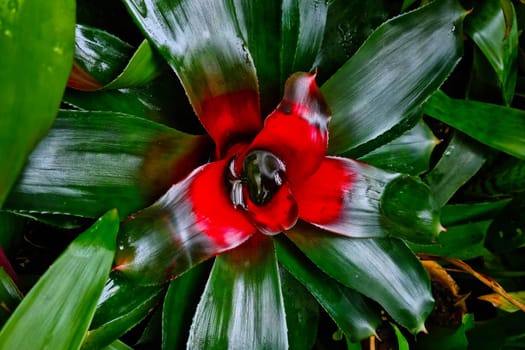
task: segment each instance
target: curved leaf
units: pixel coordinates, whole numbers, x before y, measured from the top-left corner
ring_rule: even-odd
[[[75,47],[75,66],[69,79],[68,86],[74,87],[83,90],[92,90],[91,85],[95,89],[100,88],[114,79],[124,68],[131,57],[133,52],[133,47],[127,43],[112,35],[102,30],[84,25],[76,24]]]
[[[0,156],[2,163],[0,170],[0,206],[2,205],[10,189],[22,169],[27,157],[40,138],[44,136],[55,118],[71,67],[74,45],[75,0],[54,0],[49,2],[2,1],[0,5],[0,64],[0,73]]]
[[[247,137],[256,133],[262,125],[259,111],[258,90],[255,68],[236,20],[236,14],[231,2],[224,0],[185,0],[179,1],[125,0],[127,7],[152,44],[157,48],[178,75],[197,115],[218,146],[218,155],[222,155],[225,146],[234,139]]]
[[[308,225],[298,225],[286,234],[307,256],[327,274],[347,286],[367,296],[376,301],[399,323],[414,333],[425,330],[424,321],[431,311],[433,306],[433,300],[430,288],[429,277],[419,261],[401,240],[381,238],[357,239],[332,235]]]
[[[0,332],[0,348],[7,349],[17,349],[28,348],[41,349],[45,348],[54,349],[78,349],[86,333],[105,282],[109,274],[115,250],[115,240],[118,229],[119,218],[116,210],[112,210],[102,217],[89,229],[78,237],[61,256],[53,264],[39,280],[23,300]]]
[[[486,151],[478,144],[469,139],[464,135],[458,132],[454,132],[450,141],[438,162],[432,170],[424,177],[424,181],[428,184],[439,206],[445,205],[461,186],[465,184],[471,177],[475,175],[485,162],[486,158]]]
[[[236,349],[288,349],[287,330],[281,288],[274,249],[271,239],[262,235],[257,235],[237,249],[217,257],[209,279],[196,311],[187,345],[188,349],[223,349],[227,348]]]
[[[321,88],[333,113],[333,117],[330,127],[329,153],[339,154],[361,145],[382,135],[398,124],[414,117],[421,106],[449,75],[462,55],[463,44],[462,33],[462,20],[466,13],[455,0],[435,1],[429,5],[398,17],[383,24],[372,34],[351,59],[340,68]]]
[[[206,155],[199,152],[203,139],[182,133],[147,120],[116,113],[98,112],[61,111],[51,131],[32,153],[22,175],[7,200],[6,208],[14,210],[44,213],[66,214],[87,217],[95,217],[111,207],[117,207],[122,217],[145,206],[151,202],[171,185],[191,171]]]
[[[0,267],[0,303],[2,306],[0,309],[0,326],[1,328],[11,315],[18,305],[23,298],[22,294],[13,280],[3,267]]]
[[[205,134],[202,126],[195,115],[174,72],[170,70],[165,72],[159,77],[144,86],[130,88],[89,91],[82,91],[70,88],[66,89],[63,99],[64,103],[80,110],[117,112],[136,116],[169,126],[182,131],[194,134]]]
[[[380,317],[380,311],[364,298],[362,294],[342,286],[322,272],[302,254],[291,243],[284,239],[276,239],[276,246],[279,262],[296,278],[305,286],[334,320],[338,327],[343,330],[347,337],[353,341],[358,341],[371,336],[376,335],[375,331],[381,322]]]
[[[113,80],[107,84],[104,88],[109,89],[129,88],[130,87],[142,86],[150,82],[160,75],[163,68],[165,67],[163,62],[153,49],[147,40],[143,40],[121,73]]]
[[[486,57],[495,71],[500,81],[503,100],[509,106],[513,98],[517,75],[518,35],[518,28],[514,7],[510,1],[492,0],[489,0],[475,4],[472,14],[465,20],[465,32],[470,36]],[[507,16],[501,4],[504,3],[508,6]]]
[[[149,315],[151,311],[161,298],[165,286],[155,286],[151,287],[139,286],[127,280],[114,276],[110,276],[105,285],[100,298],[98,301],[95,313],[89,329],[83,341],[82,349],[99,349],[112,343],[131,329]]]
[[[396,172],[406,173],[413,175],[417,175],[427,171],[429,167],[430,157],[434,148],[439,142],[430,129],[424,122],[420,121],[416,126],[409,130],[399,137],[386,144],[379,147],[363,156],[357,158],[360,160],[380,168]]]
[[[525,159],[525,119],[525,111],[507,107],[486,103],[468,100],[462,100],[449,98],[446,94],[438,90],[424,106],[425,113],[461,131],[479,141],[489,146],[502,151],[519,158]],[[471,117],[476,114],[476,118]]]

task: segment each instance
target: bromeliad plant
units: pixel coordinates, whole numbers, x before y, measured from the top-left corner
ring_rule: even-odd
[[[122,18],[121,35],[138,48],[97,27],[109,24],[90,2],[77,2],[78,24],[73,0],[57,0],[42,4],[11,1],[0,6],[1,48],[14,52],[0,62],[17,68],[2,74],[3,115],[5,144],[17,150],[6,161],[11,171],[1,173],[0,203],[4,202],[5,243],[25,217],[62,232],[78,232],[91,224],[90,219],[102,218],[75,239],[23,298],[16,288],[17,277],[6,257],[0,254],[6,322],[0,333],[0,348],[66,348],[125,348],[136,332],[141,334],[138,344],[158,343],[164,348],[221,349],[309,349],[323,342],[317,335],[321,306],[347,340],[349,347],[359,347],[357,341],[376,336],[380,326],[395,330],[400,343],[404,334],[426,332],[425,323],[434,305],[429,275],[413,251],[431,253],[442,229],[438,213],[451,197],[483,165],[485,153],[471,153],[470,159],[452,158],[467,168],[443,179],[450,153],[460,147],[462,135],[455,135],[443,157],[429,174],[429,158],[437,140],[422,118],[423,111],[501,151],[523,158],[523,135],[513,127],[524,124],[520,114],[504,130],[513,133],[505,144],[478,134],[468,124],[450,117],[450,111],[464,108],[438,90],[463,56],[463,22],[468,12],[454,0],[439,0],[378,24],[400,11],[387,1],[372,5],[343,1],[308,1],[124,0],[125,5],[140,33],[127,15]],[[42,12],[55,29],[44,28],[46,39],[28,56],[19,40],[38,41],[38,27],[23,37],[32,19]],[[482,33],[484,15],[501,8],[493,2],[467,25],[467,32]],[[504,99],[511,102],[514,76],[504,69]],[[509,26],[509,7],[505,7],[506,35],[517,39],[516,24]],[[24,101],[29,81],[35,88],[34,105]],[[463,339],[467,326],[462,326],[459,337]],[[37,334],[27,340],[28,329]],[[403,7],[416,6],[405,0]]]

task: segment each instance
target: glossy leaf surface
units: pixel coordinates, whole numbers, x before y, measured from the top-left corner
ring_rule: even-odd
[[[517,75],[518,33],[518,25],[514,8],[510,1],[488,0],[478,4],[474,7],[473,12],[465,22],[465,31],[474,41],[483,53],[497,74],[500,83],[503,99],[506,105],[510,105],[513,98]],[[507,3],[509,11],[507,18],[502,7],[502,3]]]
[[[9,318],[22,299],[24,297],[11,277],[6,271],[4,267],[0,267],[0,303],[2,306],[0,309],[0,327],[2,327],[8,318]]]
[[[311,226],[298,225],[285,234],[322,270],[333,278],[378,302],[396,321],[414,333],[424,330],[424,321],[431,311],[433,306],[433,300],[430,290],[428,275],[418,260],[402,241],[395,239],[355,239],[328,234]]]
[[[21,177],[6,203],[6,208],[23,211],[36,211],[42,213],[66,214],[87,217],[95,217],[109,208],[117,207],[122,217],[145,206],[151,202],[171,185],[191,171],[198,163],[199,158],[193,154],[199,149],[200,142],[198,137],[187,135],[161,125],[128,115],[105,112],[92,112],[62,111],[50,132],[32,153]]]
[[[260,129],[261,123],[259,108],[257,79],[253,62],[239,28],[236,24],[235,12],[231,3],[226,1],[198,0],[169,1],[165,2],[126,0],[126,5],[137,22],[149,39],[178,75],[195,110],[203,124],[218,146],[220,154],[225,146],[237,137],[243,137],[255,133]]]
[[[305,286],[334,320],[338,327],[343,330],[348,337],[354,341],[358,341],[376,334],[375,332],[380,323],[380,311],[364,298],[362,294],[341,285],[336,281],[318,269],[319,268],[306,259],[304,255],[286,239],[278,239],[276,245],[279,262],[298,280]]]
[[[419,122],[415,127],[409,130],[399,137],[384,145],[379,147],[363,156],[358,158],[359,160],[383,169],[387,170],[415,175],[420,174],[428,170],[431,155],[434,148],[439,142],[430,129],[425,123]]]
[[[438,90],[425,105],[424,109],[427,114],[461,131],[479,141],[489,146],[507,153],[521,159],[525,159],[525,136],[523,132],[525,129],[525,111],[492,104],[468,100],[462,100],[449,98],[444,92]],[[471,117],[476,114],[476,118]]]
[[[382,135],[398,124],[414,117],[421,105],[446,79],[462,55],[462,22],[465,12],[457,1],[435,1],[429,5],[386,22],[375,31],[349,61],[342,66],[321,88],[333,113],[333,118],[331,122],[329,152],[333,154],[339,154],[361,145]]]
[[[140,284],[159,284],[180,275],[203,261],[240,245],[257,231],[242,211],[234,208],[224,183],[226,161],[220,161],[207,164],[198,168],[182,181],[171,187],[169,191],[151,206],[131,216],[122,225],[118,239],[119,247],[115,258],[116,270]]]
[[[461,133],[454,132],[453,136],[435,167],[424,177],[424,181],[428,184],[439,206],[444,206],[456,192],[463,185],[476,174],[485,162],[486,157],[486,153],[485,149]]]
[[[312,349],[317,339],[320,316],[320,310],[319,305],[315,299],[305,287],[283,267],[279,264],[279,272],[281,284],[281,289],[284,302],[286,319],[288,334],[288,344],[290,349],[302,349],[307,350]]]
[[[310,71],[314,68],[314,62],[321,47],[327,23],[327,17],[329,5],[328,2],[318,2],[314,3],[306,1],[292,0],[283,1],[282,32],[281,57],[281,82],[294,72],[301,71]]]
[[[115,250],[115,240],[118,229],[119,218],[116,211],[112,210],[106,214],[89,229],[78,237],[54,263],[39,280],[35,286],[31,289],[0,332],[0,348],[10,349],[29,348],[78,349],[85,335],[107,278],[109,274]]]
[[[22,169],[28,155],[36,144],[45,134],[55,118],[71,67],[73,57],[74,45],[75,1],[69,0],[55,0],[47,2],[1,1],[0,10],[0,66],[5,68],[0,70],[0,156],[2,163],[0,170],[0,206],[2,205],[10,189]]]
[[[132,282],[115,276],[110,276],[105,285],[100,298],[98,301],[95,313],[89,329],[83,341],[82,349],[99,349],[112,343],[147,317],[151,312],[155,305],[159,303],[164,289],[163,286],[155,286],[151,287],[139,286]]]
[[[94,89],[86,85],[89,81],[95,89],[100,88],[111,81],[122,72],[133,53],[133,47],[115,36],[99,29],[79,24],[76,26],[75,45],[75,63],[76,65],[68,82],[68,86],[74,87],[83,90],[89,90]]]
[[[275,107],[281,98],[282,86],[287,76],[284,76],[282,80],[280,74],[281,68],[280,59],[281,29],[281,16],[284,16],[287,11],[281,1],[267,1],[233,0],[235,12],[240,29],[255,66],[258,80],[262,116],[269,114]]]
[[[190,327],[192,318],[199,301],[199,297],[202,293],[209,269],[202,264],[193,268],[181,276],[171,281],[165,296],[162,311],[162,349],[182,349],[185,345]]]
[[[439,211],[427,186],[415,178],[385,171],[351,159],[332,157],[326,157],[317,172],[295,187],[294,195],[299,207],[299,217],[304,220],[331,232],[346,236],[359,238],[370,237],[384,237],[390,235],[399,235],[410,240],[431,242],[439,232]]]
[[[150,82],[160,74],[165,67],[162,60],[153,50],[153,49],[147,40],[143,40],[142,42],[136,50],[124,69],[115,79],[105,86],[106,89],[115,89],[142,86]]]
[[[172,127],[176,129],[194,134],[204,134],[205,132],[193,111],[176,76],[171,70],[163,72],[161,76],[144,86],[121,89],[106,89],[94,91],[81,91],[70,88],[66,89],[63,100],[66,104],[80,110],[118,112],[143,118]],[[136,79],[143,79],[142,75]]]
[[[213,349],[236,348],[240,349],[251,348],[286,349],[288,345],[287,340],[287,331],[281,287],[274,248],[271,239],[261,235],[257,235],[240,247],[217,257],[209,279],[196,311],[187,345],[188,349]]]

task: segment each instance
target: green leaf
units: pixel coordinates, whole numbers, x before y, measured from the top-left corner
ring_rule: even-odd
[[[319,310],[319,305],[309,291],[285,269],[280,266],[279,273],[282,286],[281,290],[283,295],[288,333],[288,343],[290,349],[309,350],[313,348],[317,339],[320,315]]]
[[[164,72],[161,76],[144,86],[114,90],[83,91],[67,88],[64,96],[63,102],[80,110],[117,112],[128,114],[147,119],[184,131],[196,134],[203,134],[204,132],[200,123],[196,117],[175,74],[171,70]]]
[[[281,16],[285,16],[286,10],[285,5],[278,1],[267,1],[235,0],[233,2],[236,15],[243,37],[246,43],[255,65],[259,86],[262,115],[267,115],[276,107],[281,98],[282,85],[288,76],[281,76],[280,52],[281,38]],[[290,50],[295,47],[295,42],[290,44]]]
[[[173,183],[187,174],[199,160],[199,153],[195,154],[202,139],[182,133],[147,120],[117,113],[95,112],[61,111],[53,127],[47,136],[37,147],[31,155],[20,179],[14,188],[6,204],[6,208],[21,211],[75,215],[85,217],[95,217],[111,207],[117,207],[122,217],[142,208],[159,196]]]
[[[208,270],[204,264],[200,264],[190,270],[181,276],[171,281],[164,300],[162,315],[162,349],[180,349],[184,348],[189,330],[191,325],[191,321],[199,300],[199,296],[204,288],[204,283]]]
[[[399,323],[414,333],[424,330],[424,321],[431,311],[433,306],[433,299],[431,294],[429,278],[421,263],[401,240],[381,238],[375,239],[356,239],[334,235],[320,230],[308,225],[299,224],[286,234],[307,256],[327,274],[347,286],[367,296],[376,301]]]
[[[515,10],[511,2],[506,0],[488,0],[476,4],[471,15],[466,18],[465,25],[465,33],[469,35],[480,49],[488,60],[498,76],[501,87],[503,101],[509,106],[513,98],[517,75],[518,35],[518,29]],[[506,4],[506,11],[502,8],[502,4]]]
[[[76,80],[76,73],[75,69],[81,70],[83,74],[87,74],[87,78],[94,83],[98,83],[98,88],[109,83],[119,75],[124,69],[133,54],[133,47],[115,36],[108,33],[102,30],[84,25],[76,24],[75,49],[75,62],[76,66],[72,73],[72,77],[68,83],[71,87],[72,79]],[[77,88],[90,90],[92,89],[80,84]],[[82,79],[78,81],[82,84]]]
[[[363,156],[358,158],[360,160],[381,168],[396,172],[406,173],[413,175],[417,175],[427,171],[429,167],[430,157],[434,148],[439,142],[430,129],[424,122],[419,122],[415,127],[409,130],[399,137],[386,144],[379,147]]]
[[[187,345],[189,349],[223,349],[231,347],[242,349],[250,348],[263,349],[288,349],[287,336],[287,330],[281,288],[273,244],[270,238],[260,235],[254,237],[240,247],[217,257],[194,318]]]
[[[103,348],[103,350],[133,350],[133,348],[132,348],[123,342],[119,340],[117,340],[115,341],[109,345]]]
[[[398,14],[397,9],[393,9],[392,2],[387,0],[371,0],[367,1],[353,0],[330,0],[328,3],[328,10],[323,37],[322,44],[316,59],[315,65],[318,69],[318,81],[324,81],[336,72],[359,48],[366,38],[370,36],[374,29],[387,19],[393,15]]]
[[[471,347],[471,344],[467,338],[467,332],[475,327],[474,318],[474,314],[464,314],[461,325],[455,330],[448,329],[444,327],[432,329],[428,335],[422,335],[416,339],[414,349],[419,350],[449,350],[472,349],[476,349],[479,347]],[[479,348],[493,349],[492,347],[483,345],[483,347]]]
[[[115,250],[115,241],[118,230],[119,220],[117,210],[112,210],[106,214],[89,229],[78,237],[54,263],[39,280],[35,286],[31,289],[0,332],[0,348],[9,349],[36,348],[63,349],[78,349],[86,333],[111,267]]]
[[[475,222],[447,227],[445,232],[441,233],[436,244],[431,245],[427,245],[408,243],[411,249],[420,253],[424,253],[460,259],[471,259],[482,256],[490,255],[490,253],[484,246],[486,233],[491,221],[489,220]]]
[[[153,49],[147,40],[143,40],[131,58],[122,72],[112,81],[103,88],[112,89],[126,88],[146,85],[160,75],[162,71],[165,67],[162,60],[153,50]]]
[[[2,163],[0,170],[0,205],[1,207],[11,187],[16,180],[29,154],[40,138],[44,136],[55,118],[71,67],[73,57],[74,45],[75,0],[55,0],[43,2],[13,0],[0,2],[0,67],[0,114],[0,156]]]
[[[339,283],[322,272],[300,252],[287,239],[277,239],[276,244],[277,253],[280,262],[296,279],[302,283],[317,300],[320,304],[334,320],[338,327],[345,333],[347,337],[353,341],[358,341],[376,334],[375,331],[381,322],[379,310],[375,307],[361,294],[355,291],[340,285]]]
[[[254,66],[251,58],[236,22],[235,12],[230,3],[226,1],[202,0],[162,1],[144,0],[125,0],[125,4],[137,23],[160,53],[177,73],[198,116],[202,111],[202,103],[204,99],[234,91],[247,90],[257,92],[257,80]]]
[[[475,175],[485,162],[487,152],[478,144],[461,133],[454,132],[450,141],[438,162],[432,170],[424,177],[424,181],[428,184],[439,206],[445,205],[456,192],[462,186],[472,177]]]
[[[525,135],[522,130],[525,130],[525,111],[493,104],[467,100],[462,100],[449,98],[446,94],[441,91],[437,91],[425,105],[424,109],[427,114],[461,131],[479,141],[489,146],[519,158],[525,159]],[[471,118],[474,114],[477,118]]]
[[[22,294],[14,282],[4,268],[0,266],[0,327],[3,326],[23,298]]]
[[[439,207],[432,195],[429,188],[418,177],[404,176],[400,176],[387,184],[380,201],[380,206],[383,222],[385,227],[397,236],[415,242],[424,242],[428,243],[433,242],[438,235],[443,229],[440,223],[440,214]]]
[[[525,333],[523,326],[525,323],[525,313],[521,312],[517,312],[517,313],[505,314],[499,316],[479,323],[466,333],[468,342],[469,348],[474,349],[502,349],[507,342],[511,342],[513,338],[523,337]]]
[[[311,71],[314,66],[314,62],[321,46],[327,22],[328,6],[328,2],[319,1],[314,3],[296,0],[285,0],[283,4],[282,29],[281,60],[281,81],[284,82],[288,76],[297,71]]]
[[[135,326],[151,313],[151,311],[161,298],[164,290],[163,286],[152,286],[154,287],[139,286],[129,281],[112,275],[106,282],[100,298],[97,304],[96,311],[88,331],[82,345],[82,349],[99,349],[112,343]]]
[[[462,55],[463,44],[462,21],[466,13],[455,0],[434,1],[436,2],[386,22],[373,33],[350,60],[341,67],[321,88],[333,113],[333,117],[330,126],[330,137],[329,154],[339,154],[361,145],[382,135],[400,123],[407,123],[419,114],[419,108],[443,82],[451,72]]]
[[[443,225],[448,226],[466,224],[475,221],[480,221],[492,219],[500,212],[505,205],[509,203],[509,199],[505,200],[501,200],[493,202],[481,202],[469,204],[463,204],[447,205],[442,208],[441,215]]]

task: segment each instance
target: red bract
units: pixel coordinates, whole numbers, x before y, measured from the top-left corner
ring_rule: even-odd
[[[142,233],[134,236],[135,229],[127,230],[124,222],[116,269],[128,272],[156,268],[154,263],[144,267],[136,258],[144,249],[151,250],[152,242],[172,241],[172,257],[163,257],[169,261],[166,273],[172,277],[185,269],[181,265],[188,266],[240,245],[253,235],[259,233],[274,235],[292,228],[300,218],[335,232],[338,220],[344,217],[345,197],[351,186],[354,175],[352,168],[346,163],[354,161],[325,157],[328,141],[328,125],[330,118],[330,111],[315,81],[315,74],[295,73],[286,82],[283,99],[272,113],[261,124],[257,95],[244,91],[203,99],[202,109],[198,112],[200,120],[216,144],[216,159],[212,162],[201,166],[176,185],[155,205],[138,214],[132,221],[134,227],[149,216],[162,215],[163,210],[169,209],[173,213],[165,216],[170,222],[170,230],[147,230],[151,233],[146,239]],[[151,239],[151,234],[158,235],[158,239]]]
[[[259,119],[250,103],[250,96],[238,96],[241,105],[246,105],[250,107],[240,111],[246,113],[242,123],[233,123],[232,113],[220,103],[215,116],[208,110],[201,119],[217,145],[218,155],[225,155],[223,159],[202,167],[191,186],[190,198],[197,221],[203,226],[203,233],[220,244],[235,246],[256,232],[272,235],[292,228],[298,220],[302,208],[296,198],[308,198],[304,192],[309,191],[308,179],[316,174],[323,162],[328,142],[328,123],[330,119],[330,111],[315,82],[315,74],[297,73],[289,78],[285,86],[284,97],[280,104],[266,119],[264,124],[251,143],[245,143],[253,133]],[[333,196],[330,203],[332,216],[336,219],[341,207],[343,199],[339,190],[339,195]],[[199,181],[199,177],[221,177],[223,181]],[[213,100],[218,102],[227,97],[222,96]],[[308,208],[313,205],[307,201],[303,202]],[[225,120],[226,127],[222,127],[221,120]],[[212,105],[205,104],[209,110]],[[236,105],[228,102],[227,106]]]

